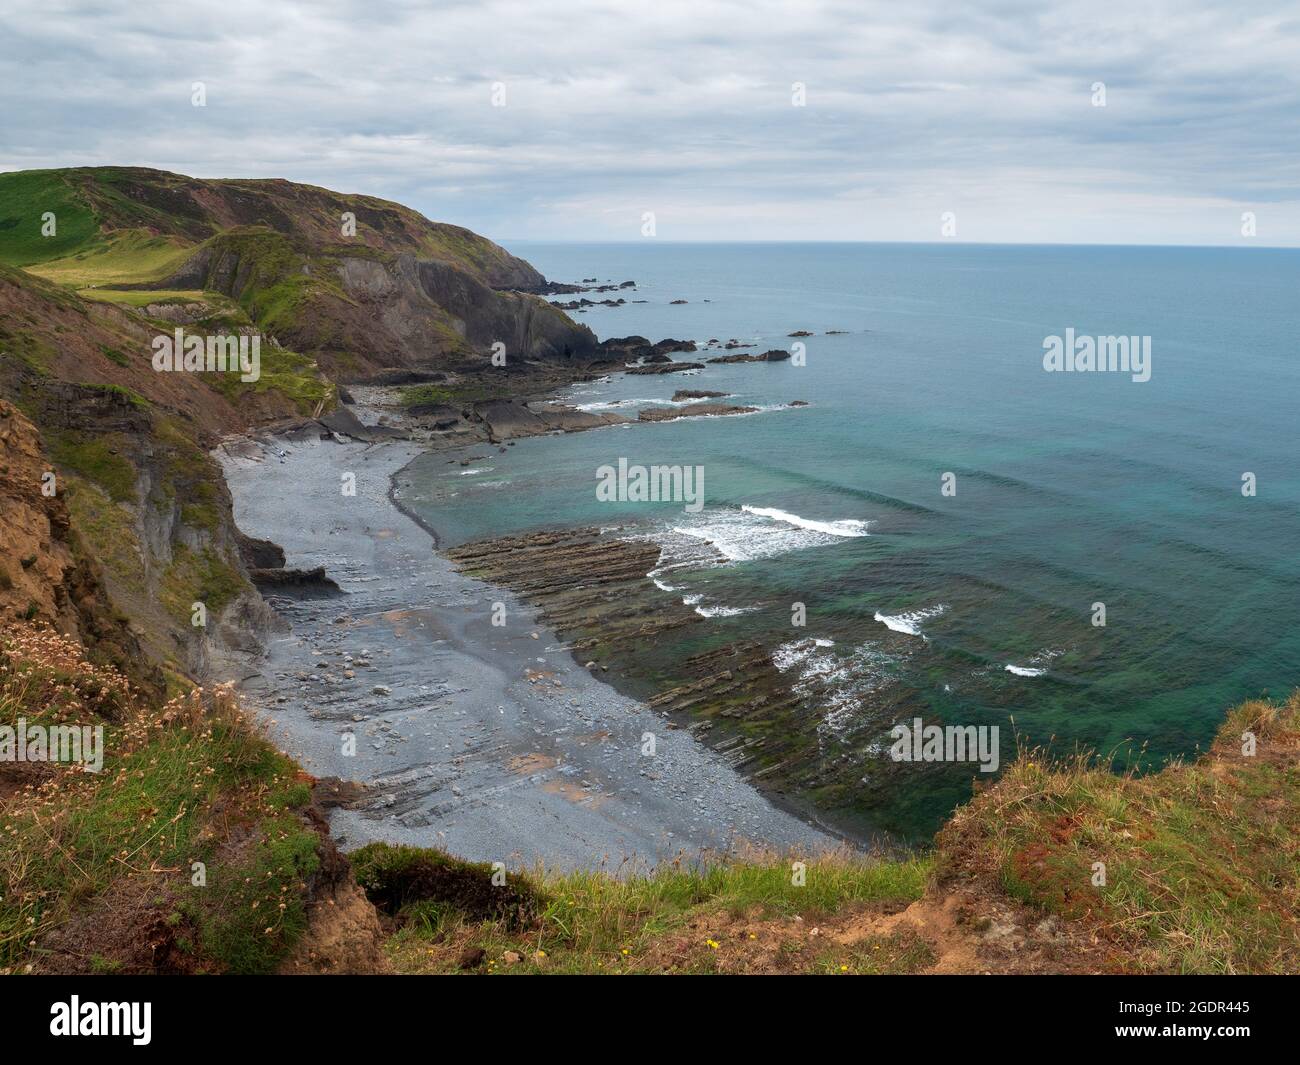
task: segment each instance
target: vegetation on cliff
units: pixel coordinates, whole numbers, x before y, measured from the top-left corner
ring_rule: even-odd
[[[99,773],[47,762],[0,762],[0,951],[0,970],[56,972],[269,972],[278,966],[304,932],[323,840],[305,814],[312,798],[306,778],[244,718],[228,691],[194,689],[161,705],[142,696],[116,670],[89,664],[76,642],[41,628],[7,627],[0,646],[0,724],[12,726],[21,718],[27,727],[66,723],[103,727],[105,760]]]

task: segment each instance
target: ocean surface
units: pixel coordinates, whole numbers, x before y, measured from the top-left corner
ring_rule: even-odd
[[[836,743],[887,758],[889,728],[899,720],[999,726],[1004,760],[1022,743],[1048,743],[1063,756],[1080,746],[1148,767],[1207,746],[1228,707],[1247,698],[1287,695],[1300,681],[1300,415],[1300,252],[1290,250],[850,244],[663,244],[510,244],[553,281],[637,281],[636,292],[586,295],[647,301],[575,314],[599,335],[752,342],[751,353],[796,343],[788,334],[805,329],[806,363],[716,365],[696,374],[614,378],[569,389],[567,401],[594,411],[664,406],[677,388],[722,390],[761,412],[528,439],[463,468],[438,455],[416,461],[406,499],[448,544],[553,525],[626,524],[662,545],[661,566],[646,578],[697,606],[709,625],[766,644]],[[970,794],[972,765],[902,780],[869,804],[874,825],[921,839]],[[596,469],[619,461],[704,467],[704,509],[692,514],[681,503],[599,502]],[[1141,383],[1124,373],[1049,373],[1043,369],[1044,338],[1075,334],[1150,336],[1151,379]],[[639,669],[647,691],[667,682],[690,647],[669,643]],[[806,604],[806,626],[792,626],[792,603]],[[1256,495],[1242,495],[1244,473],[1255,474]]]

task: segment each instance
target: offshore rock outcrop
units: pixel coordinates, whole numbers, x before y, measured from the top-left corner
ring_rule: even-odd
[[[694,403],[683,407],[673,408],[653,408],[641,410],[638,416],[640,421],[653,422],[670,421],[685,418],[708,416],[726,416],[756,413],[760,408],[748,406],[712,403]]]

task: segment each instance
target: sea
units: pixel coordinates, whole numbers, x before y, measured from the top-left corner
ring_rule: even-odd
[[[448,545],[535,529],[582,525],[615,526],[661,545],[660,564],[644,578],[696,608],[710,633],[760,642],[807,698],[820,730],[838,747],[889,759],[895,726],[917,720],[997,729],[1003,767],[1019,749],[1045,746],[1056,756],[1091,750],[1120,770],[1146,771],[1207,748],[1229,708],[1247,699],[1288,696],[1300,678],[1300,251],[1279,249],[803,243],[671,244],[648,239],[639,243],[506,244],[554,281],[636,282],[635,290],[585,295],[629,302],[574,314],[602,339],[626,335],[751,345],[732,351],[794,350],[796,358],[659,376],[615,375],[570,387],[561,398],[585,410],[627,413],[672,406],[676,389],[720,390],[755,414],[640,424],[521,440],[504,455],[480,446],[468,468],[431,454],[408,469],[405,499]],[[883,831],[923,840],[970,794],[978,769],[966,764],[863,791],[864,816]],[[619,463],[699,467],[703,505],[598,498],[599,469]],[[1052,342],[1119,336],[1150,355],[1142,370],[1046,369]],[[658,646],[651,662],[626,664],[648,689],[665,684],[698,636]],[[716,348],[680,360],[724,355]]]

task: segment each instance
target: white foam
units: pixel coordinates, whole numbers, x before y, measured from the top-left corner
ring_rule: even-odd
[[[595,401],[575,405],[576,409],[586,412],[604,411],[636,407],[643,407],[652,405],[673,407],[688,405],[684,402],[653,398],[626,398],[628,399]]]
[[[1049,671],[1035,663],[1049,662],[1064,652],[1060,650],[1047,649],[1039,652],[1029,658],[1029,665],[1022,666],[1011,664],[1004,665],[1005,670],[1015,675],[1025,677],[1035,677],[1045,675]]]
[[[471,468],[459,471],[458,470],[459,476],[466,476],[490,472],[494,471],[494,467],[482,467],[480,468]]]
[[[737,616],[753,612],[758,607],[745,607],[745,608],[717,605],[715,606],[695,606],[695,612],[705,618]]]
[[[771,659],[775,667],[783,673],[801,662],[813,653],[815,645],[811,641],[804,639],[786,643],[778,646],[771,653]]]
[[[818,638],[806,638],[779,645],[771,654],[772,663],[784,673],[795,672],[793,691],[802,697],[816,700],[825,713],[817,730],[842,738],[854,732],[868,722],[864,713],[864,698],[891,682],[890,665],[892,660],[869,641],[859,645],[843,656],[828,650],[835,642]]]
[[[803,549],[836,543],[843,539],[865,536],[868,522],[851,519],[829,522],[814,521],[774,509],[743,506],[739,509],[731,508],[707,509],[690,522],[671,526],[669,531],[679,537],[707,541],[714,552],[726,561],[740,562],[772,557]],[[672,544],[664,544],[670,554],[677,553]],[[698,554],[698,549],[685,553]]]
[[[925,622],[941,615],[947,610],[947,605],[940,604],[936,606],[907,612],[897,615],[886,615],[878,611],[874,615],[874,619],[894,631],[910,635],[926,638],[921,630],[921,625]]]
[[[1018,676],[1027,677],[1037,677],[1045,674],[1048,670],[1040,668],[1023,667],[1010,664],[1005,665],[1006,671]]]
[[[774,508],[765,508],[743,505],[741,509],[750,514],[788,523],[805,529],[839,537],[860,537],[868,535],[868,521],[854,519],[826,522],[809,519]]]

